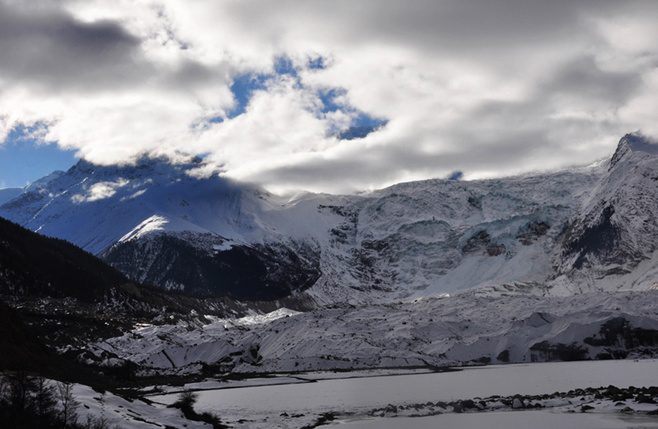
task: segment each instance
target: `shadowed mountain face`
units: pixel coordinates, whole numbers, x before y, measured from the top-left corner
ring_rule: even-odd
[[[92,255],[64,240],[50,238],[34,233],[5,219],[0,218],[0,293],[10,295],[36,295],[58,297],[73,296],[85,300],[91,300],[101,296],[112,287],[130,282],[124,275]]]
[[[81,379],[90,377],[87,371],[59,356],[50,348],[45,345],[42,326],[46,326],[50,332],[60,331],[73,320],[73,312],[69,310],[91,305],[95,302],[100,302],[128,280],[119,272],[85,251],[65,241],[41,236],[0,217],[0,370],[23,371],[35,372],[52,377]],[[72,308],[67,310],[58,304],[54,305],[64,316],[64,323],[46,315],[53,301],[66,303]],[[3,300],[12,301],[21,311],[16,311],[5,304]],[[77,329],[82,332],[89,327],[81,322]],[[104,321],[98,320],[95,324],[104,326]],[[92,312],[93,316],[99,316],[98,312]]]
[[[573,292],[578,292],[592,286],[605,289],[646,289],[656,284],[656,251],[658,247],[658,162],[658,145],[650,143],[635,135],[628,135],[621,139],[617,150],[608,164],[606,172],[597,184],[591,196],[576,215],[564,237],[559,255],[556,259],[559,276],[554,283]]]
[[[319,276],[317,267],[303,261],[289,248],[277,249],[267,246],[236,246],[224,251],[210,252],[195,246],[179,236],[162,234],[154,236],[149,240],[133,240],[118,244],[110,248],[102,257],[105,261],[125,273],[129,277],[164,286],[170,289],[182,289],[191,294],[200,296],[217,295],[226,295],[236,299],[247,300],[272,300],[284,298],[299,290],[312,286]]]
[[[22,319],[18,313],[0,301],[0,370],[40,370],[47,367],[52,364],[51,360],[54,355],[24,324]]]
[[[246,300],[270,300],[303,294],[320,304],[341,302],[360,303],[385,302],[454,292],[488,285],[515,284],[537,285],[550,294],[563,295],[591,290],[648,289],[658,271],[653,268],[658,234],[658,190],[655,173],[658,169],[658,152],[656,146],[633,134],[623,137],[611,161],[596,166],[548,174],[469,182],[440,180],[405,183],[359,196],[303,195],[292,198],[277,197],[255,187],[234,183],[220,177],[198,178],[199,159],[173,166],[165,160],[144,159],[134,166],[96,166],[83,162],[0,206],[0,215],[45,235],[65,239],[106,260],[132,280],[201,295],[226,296]]]

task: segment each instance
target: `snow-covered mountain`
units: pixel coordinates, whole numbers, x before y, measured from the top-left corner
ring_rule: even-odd
[[[330,244],[323,252],[323,276],[314,288],[318,293],[338,301],[353,299],[359,292],[363,300],[388,292],[389,298],[416,297],[449,293],[478,286],[515,282],[543,283],[553,275],[553,258],[562,234],[599,177],[599,170],[594,168],[547,175],[517,177],[495,180],[467,182],[436,180],[400,184],[351,201],[345,206],[333,209],[344,215],[342,224],[330,231]]]
[[[27,192],[35,191],[44,186],[51,180],[55,179],[65,172],[58,170],[49,174],[30,184],[23,188],[18,187],[8,188],[4,188],[0,189],[0,205],[1,205],[16,198],[20,195]]]
[[[658,145],[649,143],[637,135],[626,135],[621,140],[613,157],[606,165],[607,171],[597,183],[591,195],[566,232],[560,252],[556,260],[559,277],[552,283],[555,292],[572,293],[594,288],[600,290],[633,289],[646,289],[658,284],[658,215]]]
[[[65,239],[96,255],[102,256],[135,280],[161,285],[170,288],[184,288],[199,294],[222,292],[250,299],[273,299],[289,295],[292,289],[310,286],[318,275],[311,262],[299,257],[290,257],[294,264],[281,257],[300,253],[291,251],[283,240],[266,239],[274,234],[258,218],[268,195],[256,189],[239,186],[221,178],[196,179],[187,174],[199,165],[199,159],[180,165],[172,165],[163,160],[144,159],[136,165],[120,167],[100,167],[81,161],[61,176],[34,190],[29,190],[2,206],[1,215],[30,229],[49,236]]]
[[[343,303],[381,303],[456,292],[465,289],[502,284],[533,285],[546,294],[563,295],[592,290],[647,289],[654,285],[658,198],[658,148],[634,134],[623,137],[613,158],[594,166],[553,173],[471,182],[438,180],[405,183],[367,194],[342,196],[306,194],[287,199],[251,186],[234,183],[221,177],[197,178],[193,174],[203,161],[196,159],[184,164],[172,164],[164,160],[145,159],[132,166],[98,167],[83,161],[36,189],[29,189],[0,207],[0,215],[42,234],[65,239],[99,256],[135,280],[197,293],[225,294],[248,299],[276,299],[290,294],[310,297],[318,304]]]

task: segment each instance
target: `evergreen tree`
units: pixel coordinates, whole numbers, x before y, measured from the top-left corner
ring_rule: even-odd
[[[47,425],[51,424],[53,419],[56,415],[56,410],[57,400],[55,396],[55,387],[53,386],[51,381],[42,376],[38,376],[34,381],[35,393],[34,395],[35,409],[38,427],[47,427]]]

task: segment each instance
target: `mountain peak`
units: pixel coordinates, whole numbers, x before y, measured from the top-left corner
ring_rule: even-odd
[[[82,159],[68,171],[71,172],[80,172],[84,174],[88,174],[115,175],[120,174],[132,176],[136,176],[149,175],[154,173],[158,175],[166,175],[174,177],[193,169],[198,168],[203,164],[203,160],[198,157],[181,157],[177,159],[161,156],[155,157],[147,155],[126,164],[101,165],[92,163],[86,160]]]
[[[640,152],[647,153],[651,155],[658,155],[658,143],[651,140],[648,137],[636,132],[627,134],[620,139],[618,146],[610,162],[610,168],[613,168],[623,158],[630,154]]]

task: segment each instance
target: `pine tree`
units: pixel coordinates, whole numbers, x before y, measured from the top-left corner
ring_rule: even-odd
[[[56,416],[56,408],[57,400],[55,396],[55,388],[50,380],[42,376],[35,377],[34,384],[35,392],[34,396],[35,410],[38,427],[48,427]]]

